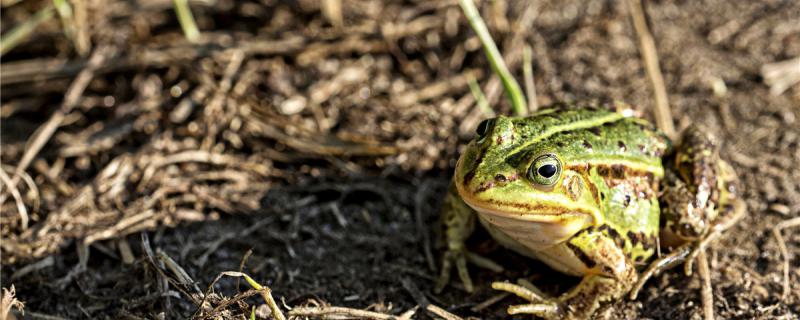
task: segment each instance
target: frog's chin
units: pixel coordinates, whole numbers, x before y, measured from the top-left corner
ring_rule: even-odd
[[[523,247],[528,250],[535,251],[543,250],[552,246],[566,241],[578,232],[592,224],[593,219],[590,214],[579,212],[548,210],[529,212],[524,213],[515,211],[504,210],[500,207],[479,203],[465,197],[464,201],[472,208],[477,211],[483,225],[498,239],[503,238],[499,241],[505,246],[513,248]]]

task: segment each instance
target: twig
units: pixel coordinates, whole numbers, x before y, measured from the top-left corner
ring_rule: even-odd
[[[503,48],[505,52],[502,57],[509,67],[514,68],[521,60],[524,46],[526,43],[526,35],[530,34],[535,35],[537,34],[533,28],[535,20],[539,13],[539,8],[542,4],[538,1],[530,1],[516,20],[512,27],[512,33],[510,37],[504,41]],[[499,89],[501,80],[498,76],[492,76],[486,86],[487,99],[490,105],[496,103],[500,93]],[[546,57],[539,58],[544,61]]]
[[[88,245],[80,243],[76,243],[76,249],[78,256],[78,263],[63,277],[55,281],[57,287],[62,290],[71,282],[78,276],[87,270],[90,252]]]
[[[783,221],[777,224],[772,230],[778,244],[779,249],[783,258],[783,291],[781,297],[782,300],[787,299],[791,289],[789,280],[790,260],[789,253],[784,240],[781,234],[781,230],[783,229],[800,226],[800,217],[796,217],[791,219]]]
[[[124,236],[116,241],[118,250],[119,250],[121,259],[124,264],[129,265],[134,263],[135,257],[128,241]]]
[[[336,28],[341,28],[343,25],[342,4],[342,0],[324,0],[320,2],[321,8],[321,12],[324,17]]]
[[[655,118],[659,128],[667,135],[673,139],[677,138],[669,105],[668,96],[661,71],[659,65],[656,47],[654,40],[648,28],[644,11],[640,0],[626,0],[628,6],[635,30],[639,40],[641,56],[645,63],[646,71],[654,92],[655,106],[654,110]]]
[[[402,286],[412,297],[415,302],[416,302],[418,306],[425,308],[430,304],[430,302],[415,284],[407,277],[403,277],[401,280]]]
[[[22,172],[21,178],[25,183],[28,189],[28,196],[33,198],[32,208],[34,213],[38,212],[41,205],[41,194],[38,187],[36,182],[33,179],[27,172]],[[11,172],[15,169],[13,166],[9,165],[0,164],[0,167],[2,167],[2,170],[6,172]],[[60,189],[62,186],[57,185]]]
[[[29,216],[21,195],[18,190],[15,183],[12,183],[11,179],[6,173],[4,169],[0,169],[0,180],[3,184],[8,186],[8,189],[14,199],[17,206],[17,209],[20,220],[21,229],[25,231],[28,227],[29,221]]]
[[[173,0],[174,9],[179,21],[180,26],[183,30],[184,34],[188,41],[193,43],[197,41],[200,35],[199,31],[196,24],[187,0]]]
[[[70,4],[67,0],[51,0],[60,18],[62,26],[63,31],[67,38],[75,43],[76,36],[75,19],[73,14],[73,10]]]
[[[161,276],[157,279],[158,283],[158,289],[160,293],[169,293],[169,284],[173,283],[176,289],[182,293],[196,304],[202,305],[202,301],[198,299],[198,295],[189,293],[185,287],[181,285],[175,279],[171,278],[166,274],[164,261],[160,259],[157,259],[151,247],[149,237],[146,232],[141,232],[140,237],[140,243],[145,256],[153,269]],[[164,303],[163,310],[169,310],[171,304],[170,301],[170,295],[164,294]],[[203,296],[202,299],[203,302],[206,296]]]
[[[261,293],[257,290],[251,289],[244,292],[237,293],[237,294],[230,298],[225,299],[220,302],[209,312],[203,317],[193,317],[196,319],[217,319],[221,318],[219,315],[222,311],[229,306],[237,303],[250,297]],[[206,293],[206,297],[212,295],[211,290],[213,286],[213,282]],[[215,280],[215,282],[219,280],[219,278]]]
[[[324,318],[327,316],[341,316],[350,317],[358,319],[375,319],[384,320],[397,319],[397,316],[388,314],[352,308],[333,306],[317,306],[313,307],[296,307],[289,311],[289,317],[317,317]]]
[[[254,249],[250,248],[245,253],[240,261],[238,272],[243,272],[246,264],[249,259],[252,255],[253,254],[253,250]],[[236,284],[236,288],[237,292],[240,290],[240,278],[237,278]]]
[[[506,0],[494,0],[489,2],[489,6],[490,24],[496,32],[501,33],[507,33],[511,26],[506,16],[506,11],[508,11],[508,4]]]
[[[53,17],[54,9],[51,5],[35,13],[32,17],[20,25],[8,32],[0,38],[0,57],[19,44],[22,40],[26,38],[42,23]]]
[[[260,293],[270,309],[273,317],[278,320],[285,320],[286,318],[271,294],[271,289],[267,287],[261,285],[245,273],[232,271],[224,271],[209,285],[209,289],[221,276],[242,277],[255,289]]]
[[[11,285],[10,289],[2,288],[2,292],[0,295],[0,318],[5,319],[10,315],[11,315],[10,319],[15,319],[15,317],[10,314],[12,308],[16,308],[24,316],[24,304],[15,297],[16,294],[14,285]]]
[[[314,155],[345,156],[377,156],[392,155],[401,151],[400,148],[392,145],[358,143],[342,140],[337,137],[329,135],[323,136],[313,140],[309,139],[303,139],[288,135],[282,130],[276,127],[261,121],[247,121],[246,123],[253,134],[257,136],[261,136],[277,140],[298,151]]]
[[[115,58],[109,61],[96,71],[96,73],[104,73],[122,70],[130,68],[155,67],[163,67],[210,56],[229,49],[219,44],[221,38],[208,36],[196,44],[180,43],[164,48],[155,46],[133,51]],[[4,85],[24,82],[46,80],[54,78],[71,76],[81,71],[88,63],[85,59],[68,60],[60,58],[49,58],[47,59],[31,59],[4,63],[0,79]],[[246,40],[237,43],[236,49],[241,49],[246,55],[291,55],[312,50],[304,38],[297,36],[288,36],[281,39],[268,39]],[[357,51],[364,48],[342,48],[342,51],[352,50]],[[367,50],[381,48],[366,48]]]
[[[708,263],[705,251],[699,253],[697,258],[698,262],[698,273],[702,280],[702,285],[701,294],[704,313],[705,320],[714,320],[714,309],[713,294]]]
[[[519,116],[523,116],[527,114],[526,100],[519,85],[509,71],[498,49],[476,7],[473,0],[459,0],[459,3],[468,21],[482,44],[493,71],[500,77],[506,92],[509,96],[514,112]]]
[[[88,84],[94,76],[94,71],[101,66],[106,59],[112,55],[115,50],[110,47],[102,47],[97,49],[90,59],[86,67],[76,78],[66,93],[61,106],[51,117],[47,122],[40,127],[29,139],[26,145],[26,149],[20,161],[8,186],[13,189],[20,180],[22,174],[27,168],[38,153],[49,140],[66,116],[78,102]],[[4,203],[7,197],[5,194],[0,197],[0,206]]]
[[[474,312],[479,312],[500,301],[511,295],[510,293],[506,292],[505,292],[493,296],[482,302],[472,307],[470,310]]]
[[[425,182],[422,182],[414,197],[414,217],[417,236],[422,239],[423,251],[430,271],[436,271],[436,264],[432,252],[429,231],[424,223],[422,204],[427,196],[429,195],[429,184]]]
[[[398,317],[396,318],[399,320],[411,320],[414,315],[419,308],[419,306],[415,306],[415,307],[408,310],[402,314]]]
[[[73,40],[76,51],[82,56],[86,56],[91,48],[91,44],[89,31],[89,27],[87,23],[88,16],[86,0],[72,0],[73,8],[73,21],[75,29],[75,36]]]
[[[447,320],[462,320],[464,319],[447,311],[435,305],[431,304],[429,304],[426,309],[428,311],[434,314]]]
[[[67,320],[67,318],[62,317],[54,315],[47,314],[40,312],[35,312],[31,311],[27,313],[29,315],[31,319],[46,320]]]
[[[96,232],[90,234],[85,237],[83,241],[84,244],[88,245],[96,241],[113,238],[120,235],[122,231],[138,224],[146,222],[153,221],[152,217],[156,216],[156,212],[152,209],[147,209],[142,212],[122,219],[112,227]]]
[[[528,108],[531,113],[535,112],[538,108],[538,104],[535,87],[535,84],[532,66],[532,49],[530,45],[526,45],[523,49],[523,70],[525,87],[526,91],[526,95],[528,99]]]
[[[55,264],[55,260],[53,256],[49,256],[36,262],[27,265],[14,272],[11,276],[9,280],[12,281],[21,278],[34,271],[40,270],[45,268],[53,266]]]
[[[770,86],[770,93],[777,96],[781,94],[786,90],[800,81],[800,57],[796,57],[788,60],[766,64],[762,66],[761,73],[765,83]]]
[[[220,115],[224,113],[223,108],[231,88],[233,79],[240,69],[245,56],[244,52],[239,49],[233,49],[230,53],[230,59],[225,69],[222,79],[220,80],[216,91],[208,105],[203,111],[207,117],[207,130],[206,137],[202,140],[201,149],[206,150],[210,150],[215,143],[215,138],[220,128],[215,123]]]
[[[159,248],[156,248],[156,255],[157,259],[165,265],[172,273],[180,284],[188,288],[190,287],[198,294],[203,294],[196,282],[192,278],[185,269],[181,266],[173,259]],[[206,295],[203,295],[205,300]]]

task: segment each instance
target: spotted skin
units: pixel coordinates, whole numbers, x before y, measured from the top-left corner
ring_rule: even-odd
[[[531,300],[532,304],[512,307],[508,311],[531,313],[549,319],[582,319],[590,317],[601,303],[615,300],[631,290],[638,279],[637,272],[656,254],[664,228],[670,231],[678,241],[698,241],[707,233],[719,205],[724,206],[732,194],[731,179],[718,174],[728,169],[720,167],[715,145],[699,131],[688,131],[682,147],[675,153],[669,140],[646,121],[597,107],[583,108],[561,105],[544,109],[529,117],[499,117],[480,123],[477,136],[459,159],[448,196],[445,201],[443,216],[447,228],[448,250],[437,287],[438,292],[447,284],[451,267],[455,264],[468,292],[474,289],[463,262],[469,255],[462,243],[473,230],[475,217],[500,244],[525,255],[536,258],[564,273],[584,277],[578,286],[558,298]],[[531,293],[520,292],[505,285],[496,286],[530,299]],[[682,212],[679,208],[689,203],[699,204],[694,212]],[[662,188],[667,188],[667,198],[658,199]],[[669,210],[662,215],[662,205]]]

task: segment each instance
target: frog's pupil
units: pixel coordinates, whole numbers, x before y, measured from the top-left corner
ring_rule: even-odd
[[[537,169],[537,172],[542,176],[546,178],[550,178],[551,177],[556,173],[557,169],[555,165],[551,164],[545,164]]]

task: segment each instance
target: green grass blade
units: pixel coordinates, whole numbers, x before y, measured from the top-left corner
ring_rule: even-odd
[[[199,31],[187,0],[173,0],[174,9],[178,18],[180,24],[186,38],[191,42],[196,42],[200,35]]]
[[[33,32],[37,26],[53,17],[54,9],[51,5],[34,14],[31,18],[13,29],[1,37],[0,38],[0,56],[1,56],[10,51]]]
[[[459,0],[459,3],[468,21],[482,44],[493,71],[499,76],[507,94],[511,101],[513,109],[516,115],[521,116],[527,115],[526,99],[518,83],[510,73],[498,49],[477,9],[474,4],[473,0]]]
[[[491,107],[482,90],[474,77],[470,76],[468,78],[468,84],[471,92],[476,101],[477,104],[487,117],[492,118],[496,116],[495,112],[491,108]]]

